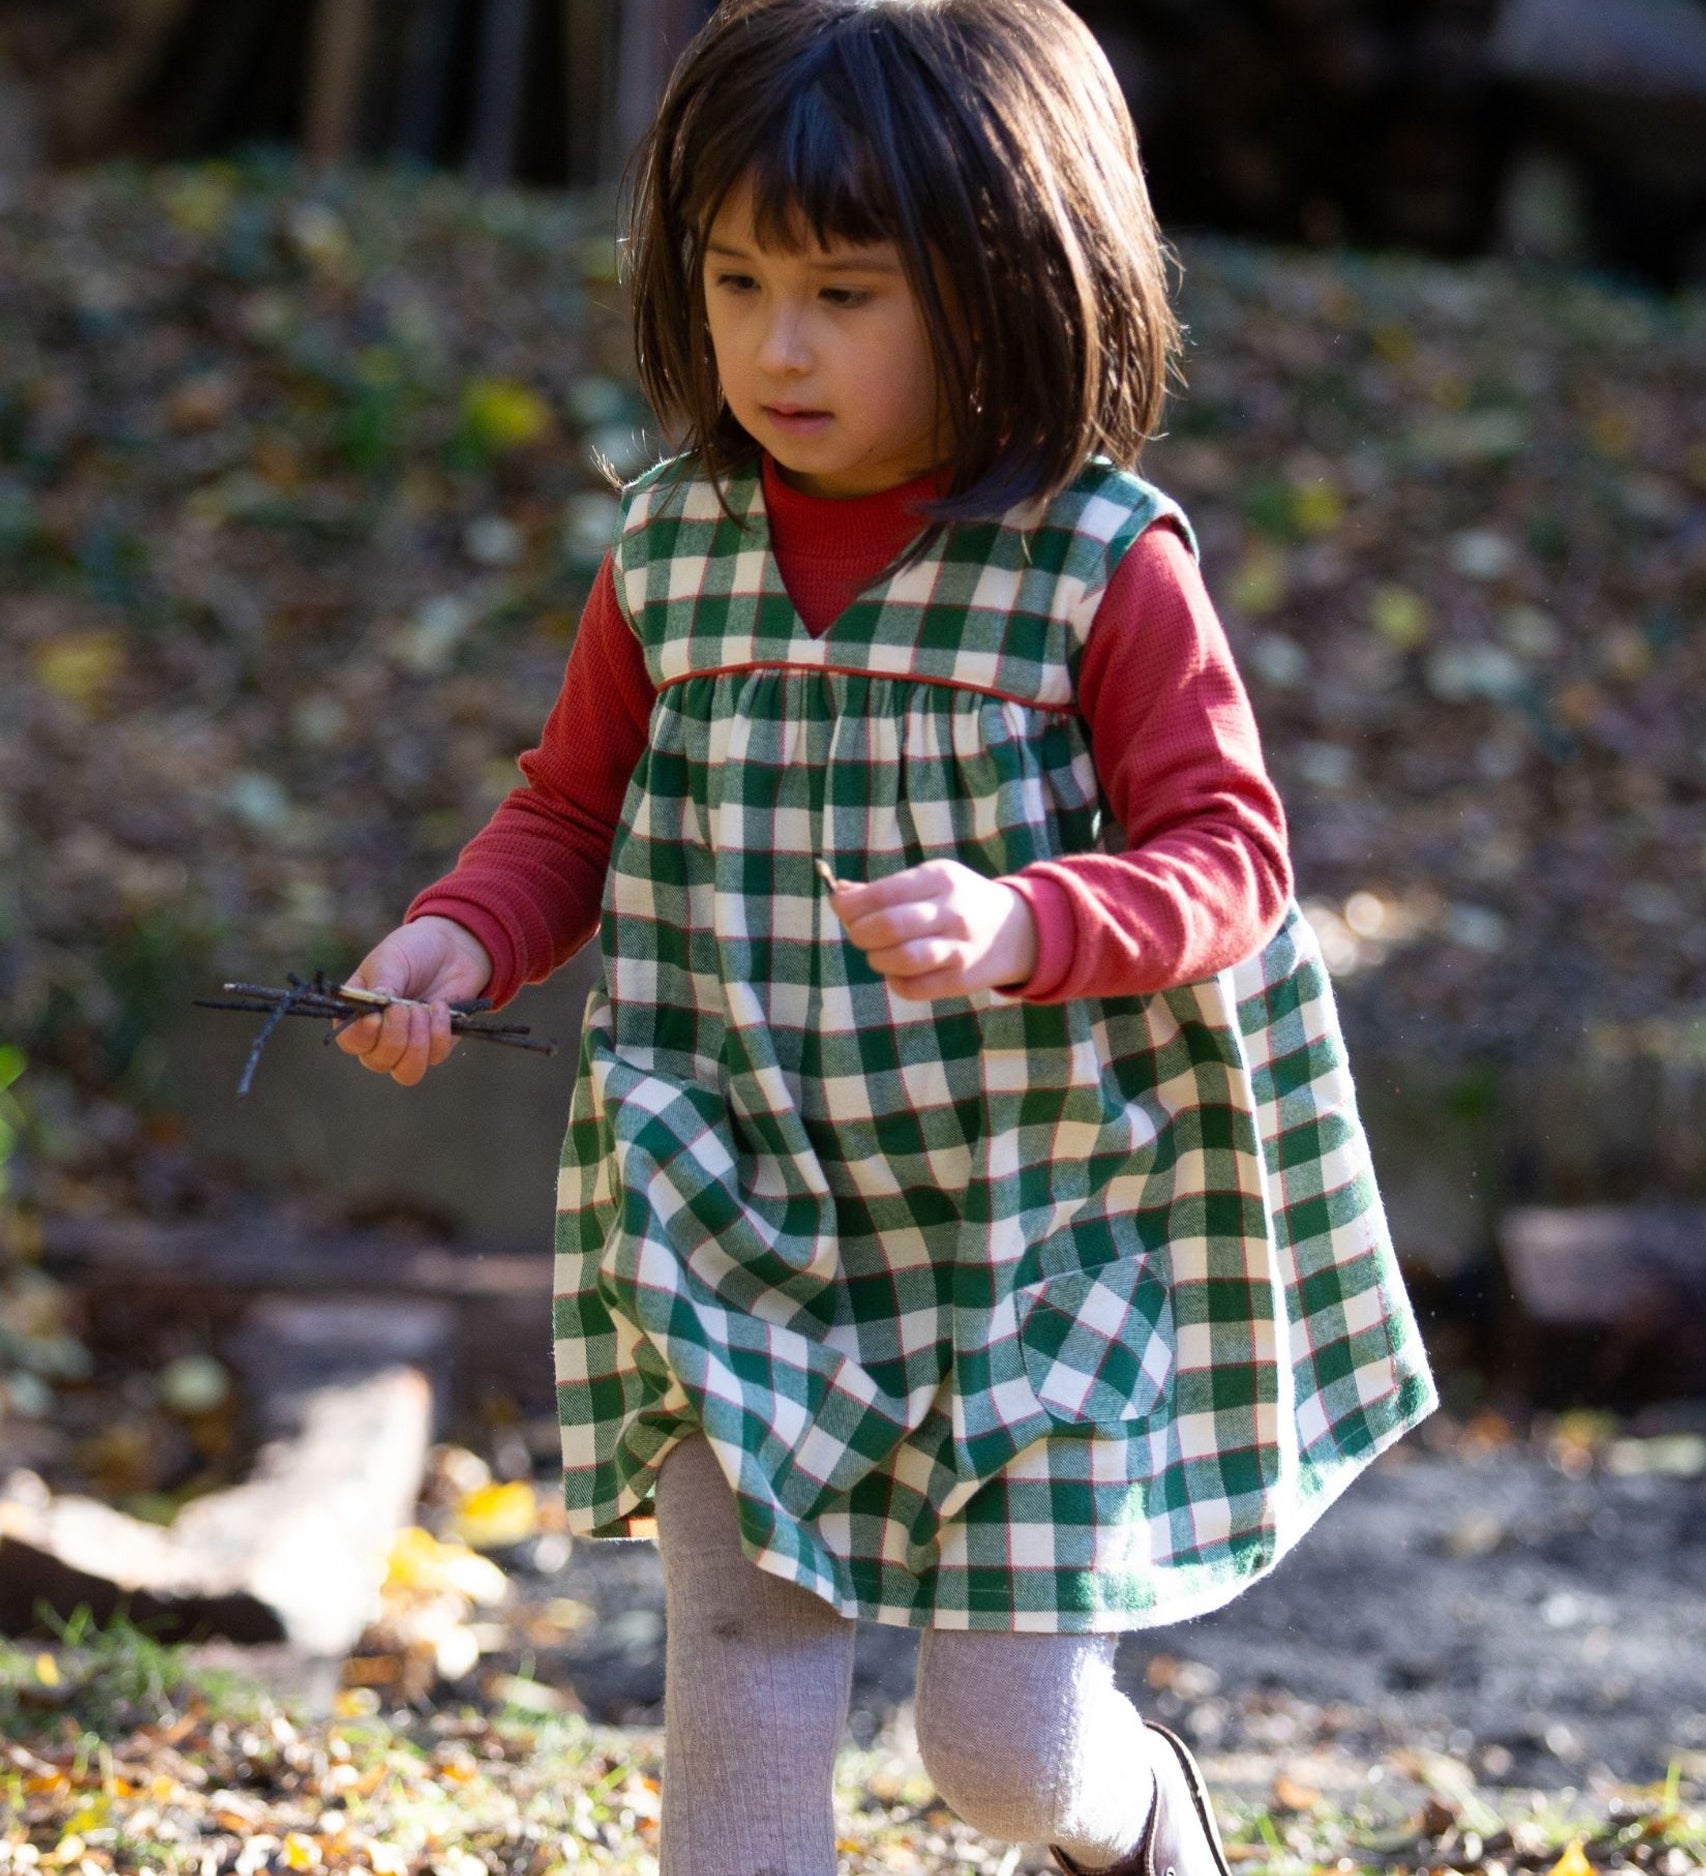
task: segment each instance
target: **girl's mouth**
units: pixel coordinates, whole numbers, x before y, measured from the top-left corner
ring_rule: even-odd
[[[763,407],[765,415],[778,429],[793,435],[806,436],[818,433],[833,420],[831,412],[794,406],[767,405]]]

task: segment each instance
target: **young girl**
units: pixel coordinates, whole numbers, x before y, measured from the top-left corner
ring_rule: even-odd
[[[1293,901],[1281,814],[1181,510],[1135,473],[1178,338],[1130,120],[1094,40],[1058,0],[731,0],[683,55],[642,158],[628,246],[641,380],[684,449],[633,485],[526,782],[353,978],[416,1000],[345,1032],[342,1046],[406,1084],[450,1052],[446,1001],[540,980],[599,929],[605,970],[590,999],[560,1179],[556,1343],[570,1527],[591,1537],[634,1535],[655,1511],[668,1611],[663,1876],[829,1876],[836,1863],[830,1780],[849,1695],[855,1617],[919,1627],[918,1743],[945,1801],[989,1834],[1050,1844],[1060,1869],[1226,1872],[1201,1775],[1178,1739],[1141,1719],[1111,1675],[1118,1634],[1211,1611],[1272,1568],[1355,1473],[1432,1408],[1432,1388],[1384,1226],[1319,952]]]

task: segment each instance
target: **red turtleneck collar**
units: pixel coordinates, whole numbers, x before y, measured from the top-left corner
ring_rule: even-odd
[[[770,521],[772,545],[786,590],[810,633],[819,637],[858,594],[901,554],[926,525],[920,509],[948,487],[949,471],[939,469],[890,488],[861,496],[835,498],[813,495],[794,488],[784,480],[772,458],[765,456],[762,463],[764,500]]]

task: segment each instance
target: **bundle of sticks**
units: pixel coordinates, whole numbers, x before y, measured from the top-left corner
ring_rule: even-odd
[[[408,1005],[416,1000],[351,985],[330,983],[321,970],[310,981],[290,972],[283,988],[240,982],[225,983],[226,998],[195,998],[197,1007],[266,1014],[268,1018],[251,1048],[238,1088],[239,1096],[249,1093],[262,1048],[285,1016],[305,1016],[328,1020],[327,1043],[352,1024],[394,1005]],[[480,998],[450,1002],[451,1033],[549,1055],[559,1046],[553,1041],[532,1036],[528,1025],[479,1022],[476,1018],[493,1007],[489,999]]]

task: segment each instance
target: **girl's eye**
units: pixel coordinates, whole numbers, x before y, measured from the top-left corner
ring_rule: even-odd
[[[869,290],[852,288],[832,288],[823,289],[823,296],[831,305],[842,308],[851,308],[864,305],[871,297]]]
[[[752,277],[744,274],[725,272],[714,275],[714,284],[720,289],[735,292],[744,292],[752,289],[756,284]]]

